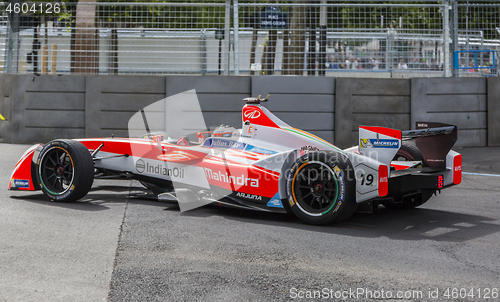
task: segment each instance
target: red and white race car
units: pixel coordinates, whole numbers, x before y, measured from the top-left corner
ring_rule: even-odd
[[[185,135],[156,134],[151,133],[150,125],[161,119],[160,125],[182,125],[201,124],[187,117],[171,121],[160,116],[167,111],[172,117],[172,106],[149,106],[136,113],[129,123],[129,133],[149,133],[141,138],[113,138],[57,139],[45,144],[36,144],[28,149],[14,168],[9,186],[10,190],[40,190],[53,201],[67,202],[83,198],[91,188],[94,178],[136,179],[157,194],[159,200],[178,202],[182,211],[209,204],[280,213],[292,213],[307,223],[321,225],[334,223],[349,218],[360,204],[370,204],[373,208],[379,204],[392,208],[412,208],[423,204],[438,190],[461,183],[461,155],[451,150],[457,138],[457,126],[434,123],[418,122],[416,130],[403,131],[381,127],[359,126],[359,145],[343,150],[316,136],[288,125],[260,104],[266,100],[259,97],[246,99],[242,112],[242,129],[222,126],[213,131],[185,126],[177,132],[184,134],[189,130],[201,130]]]

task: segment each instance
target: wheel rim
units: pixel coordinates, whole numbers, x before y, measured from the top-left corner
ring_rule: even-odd
[[[412,157],[406,154],[397,154],[395,160],[398,161],[415,161],[415,159],[411,158]]]
[[[307,162],[298,168],[295,174],[293,184],[292,183],[294,198],[298,207],[304,212],[314,216],[318,216],[326,214],[334,207],[337,202],[339,189],[336,175],[330,167],[321,162]]]
[[[44,153],[40,163],[39,170],[40,179],[43,186],[50,194],[59,195],[66,193],[72,186],[74,177],[74,165],[71,157],[67,151],[59,147],[52,147]]]

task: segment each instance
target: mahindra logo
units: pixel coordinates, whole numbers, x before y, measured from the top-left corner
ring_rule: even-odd
[[[261,114],[260,111],[256,110],[252,111],[249,111],[244,114],[245,117],[249,119],[254,119],[260,117]]]

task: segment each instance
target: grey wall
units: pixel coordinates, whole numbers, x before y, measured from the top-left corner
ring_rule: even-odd
[[[277,116],[292,127],[301,129],[312,133],[332,142],[334,141],[335,119],[334,111],[335,105],[335,78],[325,77],[271,77],[253,76],[252,79],[252,96],[262,95],[264,97],[270,94],[270,101],[263,104]]]
[[[457,126],[459,130],[456,146],[486,146],[488,129],[487,120],[487,78],[437,78],[433,79],[421,78],[412,78],[412,97],[411,101],[412,125],[414,126],[416,121],[434,121],[452,124]]]
[[[212,129],[222,124],[227,124],[236,127],[241,127],[241,110],[244,104],[243,99],[247,97],[251,96],[251,87],[252,79],[249,77],[237,77],[233,76],[220,78],[222,77],[178,76],[166,76],[167,96],[171,96],[189,90],[195,89],[204,115],[205,122],[208,128]]]
[[[58,138],[75,138],[84,137],[85,131],[85,76],[39,76],[29,75],[27,76],[14,76],[12,79],[12,95],[11,99],[12,105],[11,121],[12,125],[11,129],[12,143],[23,143],[43,141],[47,139]]]
[[[335,124],[337,130],[335,143],[340,147],[346,147],[358,144],[358,127],[361,125],[372,125],[383,126],[398,129],[410,129],[410,79],[371,79],[337,78],[337,90],[335,110],[337,116]]]
[[[0,113],[6,120],[0,120],[0,142],[11,142],[12,140],[11,122],[12,104],[11,100],[12,94],[12,81],[13,77],[9,75],[0,74]]]
[[[85,88],[86,92],[85,97],[85,137],[117,136],[128,137],[128,121],[132,116],[136,112],[148,105],[166,97],[166,86],[164,77],[146,76],[137,77],[127,76],[87,76]]]
[[[221,124],[240,125],[244,97],[271,94],[270,102],[264,105],[291,126],[314,133],[341,147],[347,147],[357,144],[358,125],[374,125],[409,130],[417,120],[428,121],[438,121],[457,125],[459,129],[459,139],[456,146],[500,146],[500,82],[498,78],[424,78],[402,79],[365,79],[355,78],[255,76],[251,77],[181,76],[41,76],[0,74],[0,112],[8,121],[0,121],[0,142],[27,143],[48,141],[55,138],[69,138],[111,136],[128,136],[127,122],[134,113],[144,107],[163,98],[192,89],[196,90],[207,126],[213,128]]]
[[[488,113],[487,117],[488,123],[488,146],[500,146],[500,78],[496,77],[489,77],[487,83],[487,109]]]

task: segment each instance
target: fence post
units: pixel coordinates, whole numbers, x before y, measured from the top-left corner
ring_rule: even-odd
[[[225,3],[225,27],[224,32],[225,30],[224,39],[225,37],[224,45],[224,49],[223,54],[228,54],[223,56],[225,62],[227,59],[227,64],[222,64],[225,66],[224,75],[229,75],[230,61],[230,28],[231,0],[226,0]]]
[[[450,39],[449,41],[450,36],[449,15],[449,1],[443,1],[443,32],[444,38],[443,36],[444,62],[444,77],[450,77],[450,43]]]
[[[391,77],[392,79],[392,74],[394,67],[394,61],[395,41],[395,29],[391,28],[390,27],[388,35],[388,39],[386,49],[386,58],[387,56],[386,63],[386,68],[391,71]]]
[[[451,53],[454,54],[456,50],[457,51],[459,50],[458,45],[458,7],[457,2],[456,0],[452,0],[452,4],[451,2],[452,8],[452,28],[451,26],[452,32],[452,46]],[[453,69],[453,77],[459,77],[459,70],[454,68]],[[457,66],[459,65],[459,62],[456,62]],[[456,64],[453,62],[452,66]],[[454,56],[451,57],[454,58]]]
[[[319,62],[319,66],[318,75],[323,76],[325,76],[326,70],[325,72],[326,66],[325,67],[326,61],[326,56],[327,34],[327,11],[326,4],[327,1],[323,0],[322,2],[321,0],[320,13],[320,32],[319,36],[320,42]]]
[[[233,15],[234,19],[233,21],[234,35],[234,44],[233,48],[234,54],[234,73],[237,77],[239,74],[239,17],[238,4],[238,0],[233,0],[234,11]]]
[[[13,33],[11,21],[9,21],[7,27],[6,44],[6,58],[4,64],[4,73],[11,73],[12,68],[13,46],[13,38],[14,34]]]
[[[12,12],[8,13],[8,24],[7,45],[7,53],[5,65],[5,73],[11,73],[13,70],[13,65],[15,64],[14,68],[14,72],[17,73],[17,65],[19,58],[18,56],[19,52],[19,13],[15,13],[13,9]],[[14,4],[20,4],[20,0],[12,0],[8,2],[14,7]],[[16,58],[14,61],[14,47],[16,47]],[[3,5],[7,5],[6,3]]]
[[[207,40],[206,29],[203,29],[201,35],[201,55],[202,75],[206,75],[207,73]]]

